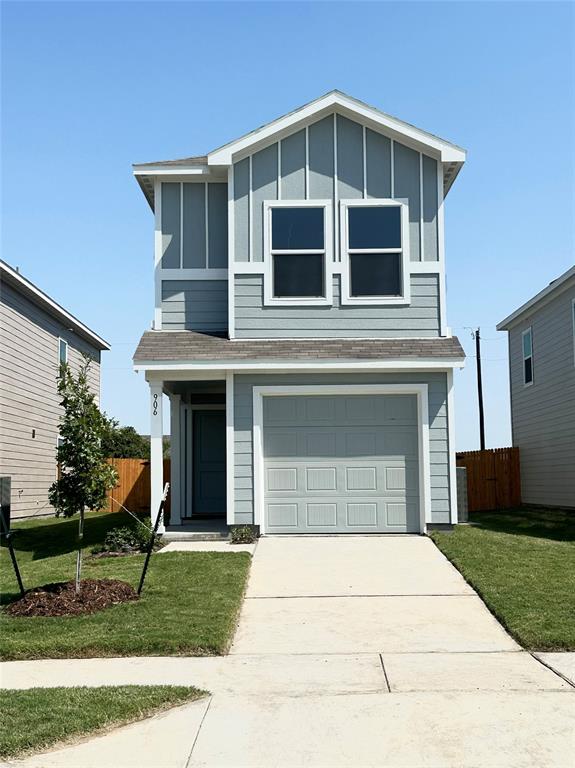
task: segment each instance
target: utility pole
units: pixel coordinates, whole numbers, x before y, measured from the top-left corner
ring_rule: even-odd
[[[485,437],[484,414],[482,382],[481,359],[480,334],[480,329],[479,328],[473,333],[475,340],[476,347],[477,375],[478,400],[479,410],[480,447],[481,450],[485,450]]]

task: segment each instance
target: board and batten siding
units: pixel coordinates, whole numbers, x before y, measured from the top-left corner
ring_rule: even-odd
[[[0,474],[10,476],[12,480],[12,514],[14,518],[53,513],[53,509],[48,503],[48,489],[57,477],[56,451],[61,411],[57,389],[57,377],[59,361],[59,337],[68,342],[68,361],[72,371],[77,371],[83,361],[82,353],[89,354],[94,360],[89,369],[88,379],[90,387],[99,400],[100,380],[100,353],[41,308],[10,286],[3,283],[0,292],[0,469]]]
[[[226,332],[228,328],[228,285],[227,280],[162,280],[162,327],[166,330],[193,330],[207,332]]]
[[[253,522],[254,509],[253,474],[253,387],[275,385],[331,385],[422,383],[428,384],[430,464],[431,484],[431,514],[433,523],[450,523],[449,454],[447,415],[447,376],[445,372],[431,373],[415,373],[405,372],[400,374],[292,374],[288,376],[275,374],[262,375],[238,374],[234,375],[234,472],[235,524],[248,524]]]
[[[161,224],[162,242],[161,269],[225,269],[228,265],[228,215],[227,184],[218,182],[211,183],[199,182],[192,183],[174,182],[162,182],[161,187]]]
[[[528,316],[509,331],[509,351],[513,445],[520,448],[522,501],[530,504],[575,507],[575,349],[573,307],[575,296],[575,282],[570,287]],[[533,384],[525,387],[523,379],[522,333],[531,326],[532,331],[533,353]]]
[[[239,263],[248,262],[260,263],[264,261],[263,242],[263,201],[268,200],[331,199],[334,211],[334,227],[339,228],[338,206],[340,199],[377,198],[393,198],[409,204],[410,256],[411,261],[439,261],[438,232],[438,168],[435,160],[341,115],[332,114],[235,163],[233,171],[234,222],[233,227],[236,271],[240,271]],[[339,261],[341,256],[335,251],[334,260]]]
[[[407,306],[396,305],[371,307],[365,306],[341,305],[340,300],[341,275],[333,275],[333,306],[270,307],[263,304],[263,275],[259,274],[235,275],[234,303],[235,307],[235,338],[300,337],[318,336],[325,337],[352,337],[363,336],[389,338],[394,337],[435,337],[440,335],[439,278],[437,274],[411,274],[411,303]]]

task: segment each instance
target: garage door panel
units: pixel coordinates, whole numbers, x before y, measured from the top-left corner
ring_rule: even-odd
[[[271,533],[320,532],[395,532],[419,530],[419,491],[417,405],[415,396],[372,396],[360,397],[335,396],[331,397],[289,397],[290,403],[284,407],[264,408],[264,414],[269,414],[271,422],[264,421],[265,500],[266,530]],[[270,397],[263,400],[279,400],[283,398]]]
[[[378,524],[378,517],[377,512],[378,506],[377,502],[346,502],[346,523],[349,528],[365,527],[366,526],[377,528]]]
[[[267,517],[269,528],[287,528],[298,529],[298,503],[271,503],[267,505]]]
[[[298,491],[297,474],[297,468],[277,468],[269,467],[266,473],[266,490],[270,492],[279,491],[279,492],[294,491]]]
[[[306,503],[306,523],[308,527],[337,528],[337,503]]]

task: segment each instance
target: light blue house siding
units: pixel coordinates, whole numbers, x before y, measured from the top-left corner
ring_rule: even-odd
[[[206,332],[218,332],[225,333],[228,328],[228,280],[163,280],[162,285],[162,327],[166,330],[194,330]]]
[[[228,236],[227,183],[197,183],[163,182],[161,186],[161,227],[163,243],[161,269],[216,269],[227,268]]]
[[[315,336],[324,337],[354,337],[362,336],[388,338],[393,337],[437,337],[440,333],[439,300],[439,278],[437,274],[415,274],[411,276],[411,302],[409,306],[363,306],[341,305],[340,300],[341,275],[333,275],[333,306],[270,307],[263,304],[263,274],[236,275],[234,300],[235,310],[235,333],[237,338],[280,337],[290,338]]]
[[[393,198],[409,203],[410,239],[410,260],[415,261],[438,261],[438,168],[435,160],[341,115],[330,115],[234,164],[234,258],[237,263],[264,261],[263,244],[263,200],[283,199],[331,199],[336,213],[340,199],[373,198]],[[338,217],[334,215],[334,227],[339,227]],[[336,252],[333,259],[340,260]]]
[[[450,523],[449,460],[447,398],[447,374],[443,372],[425,373],[406,372],[397,374],[327,374],[238,374],[234,376],[234,471],[235,523],[252,523],[254,518],[253,461],[252,427],[253,421],[253,387],[269,385],[330,385],[424,383],[428,385],[429,426],[432,523],[437,524]]]

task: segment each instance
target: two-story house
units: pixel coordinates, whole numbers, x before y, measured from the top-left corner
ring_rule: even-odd
[[[339,92],[334,91],[204,156],[135,165],[133,171],[155,215],[155,312],[153,330],[144,333],[134,357],[135,369],[144,372],[150,386],[151,410],[152,511],[158,508],[162,487],[162,394],[169,395],[171,431],[171,522],[175,525],[219,515],[230,524],[255,524],[264,534],[366,532],[416,532],[457,522],[453,398],[453,370],[464,365],[464,352],[447,327],[444,248],[444,199],[466,158],[463,149]]]
[[[48,500],[48,490],[57,477],[56,449],[59,437],[59,423],[62,412],[57,385],[60,363],[67,363],[73,371],[77,371],[87,355],[91,360],[88,375],[89,386],[99,400],[100,392],[100,353],[110,348],[107,342],[10,265],[0,260],[0,475],[11,477],[11,516],[15,518],[55,514]]]
[[[510,397],[511,403],[512,443],[520,449],[522,499],[526,504],[575,508],[575,265],[501,322],[496,329],[508,331]]]

